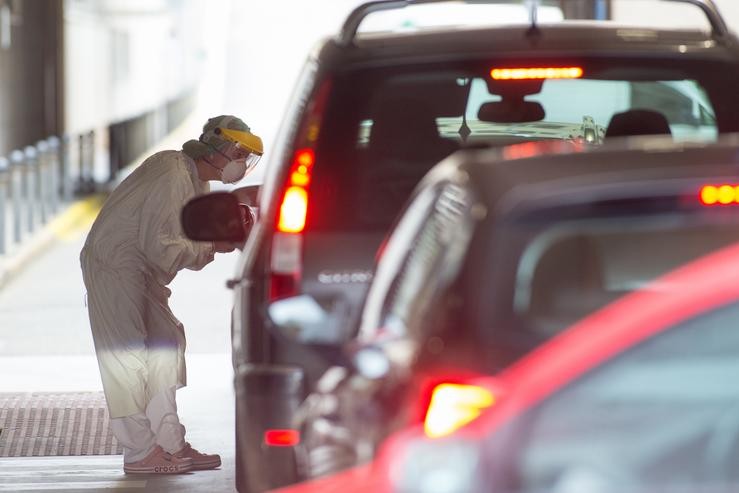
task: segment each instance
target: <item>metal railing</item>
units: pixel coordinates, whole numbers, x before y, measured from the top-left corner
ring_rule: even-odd
[[[50,137],[26,148],[12,151],[7,157],[0,156],[0,257],[10,254],[54,218],[57,213],[77,196],[94,192],[96,188],[93,173],[95,154],[94,131],[74,136]]]

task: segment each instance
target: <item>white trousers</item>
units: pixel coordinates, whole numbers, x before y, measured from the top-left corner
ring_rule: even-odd
[[[111,427],[113,434],[124,449],[124,462],[129,463],[141,460],[149,454],[157,444],[170,453],[175,453],[181,450],[185,445],[185,427],[179,422],[175,397],[175,386],[155,395],[147,405],[146,412],[120,418],[111,419]]]

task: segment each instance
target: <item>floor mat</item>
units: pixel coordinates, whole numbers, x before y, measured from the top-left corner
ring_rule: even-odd
[[[76,392],[74,393],[0,393],[0,457],[59,456],[94,455],[108,455],[121,454],[122,450],[113,436],[110,427],[109,417],[103,392]]]

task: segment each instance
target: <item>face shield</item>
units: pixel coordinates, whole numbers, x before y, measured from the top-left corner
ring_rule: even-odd
[[[246,173],[250,172],[258,163],[263,153],[262,139],[248,131],[241,131],[220,127],[215,129],[215,133],[229,142],[229,147],[227,154],[235,161],[244,163],[246,168]]]
[[[247,173],[256,167],[261,158],[261,155],[253,154],[255,153],[250,153],[250,154],[245,160],[247,168]]]
[[[261,158],[261,154],[258,154],[242,147],[237,143],[230,143],[230,144],[226,153],[230,158],[233,161],[244,164],[246,169],[246,173],[248,173],[255,168]]]

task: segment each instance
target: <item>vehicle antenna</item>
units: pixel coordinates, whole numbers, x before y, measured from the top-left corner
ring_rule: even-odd
[[[539,29],[537,25],[538,8],[539,4],[539,0],[525,0],[525,4],[527,5],[529,12],[530,23],[530,27],[526,33],[526,37],[536,36],[540,34]]]
[[[463,143],[466,143],[467,139],[471,133],[471,129],[469,127],[467,123],[466,116],[466,104],[462,112],[462,122],[460,128],[458,129],[458,133],[462,139]],[[471,82],[471,78],[467,78],[461,81],[464,86],[467,94],[469,98],[469,95]]]

